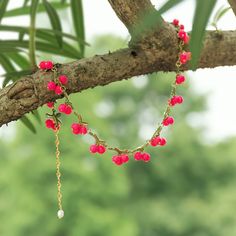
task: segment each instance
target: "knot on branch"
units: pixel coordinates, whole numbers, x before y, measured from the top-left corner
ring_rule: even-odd
[[[10,88],[7,93],[7,96],[9,100],[18,100],[23,107],[28,107],[35,106],[39,101],[35,87],[34,82],[32,77],[28,76],[23,79],[25,80],[19,80],[14,83]]]
[[[169,50],[172,48],[177,51],[178,49],[178,40],[175,29],[171,24],[164,22],[162,26],[163,27],[156,28],[156,30],[151,29],[151,30],[144,31],[138,38],[132,37],[130,42],[129,43],[129,47],[132,48],[139,48],[145,50],[152,50],[156,51]]]

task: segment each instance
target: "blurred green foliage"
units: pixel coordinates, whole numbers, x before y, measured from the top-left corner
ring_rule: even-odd
[[[204,111],[205,98],[195,94],[187,84],[178,92],[185,97],[184,105],[175,108],[176,125],[164,133],[168,140],[168,145],[161,148],[150,148],[152,159],[151,163],[136,162],[132,160],[126,166],[118,167],[111,163],[111,152],[101,157],[93,156],[87,151],[92,140],[71,135],[70,128],[73,118],[63,117],[63,126],[60,138],[61,144],[63,205],[65,212],[65,217],[59,221],[56,216],[57,209],[55,165],[55,150],[53,133],[37,123],[37,135],[33,134],[17,121],[17,132],[14,139],[0,139],[1,156],[0,166],[0,235],[7,236],[66,236],[76,236],[80,235],[95,236],[211,236],[234,235],[236,229],[234,209],[236,202],[236,193],[235,189],[236,179],[236,140],[228,140],[223,143],[212,145],[206,145],[201,133],[201,128],[193,128],[189,125],[190,115]],[[144,77],[127,81],[117,82],[105,87],[98,87],[72,96],[73,101],[89,123],[105,139],[112,143],[125,147],[132,146],[142,143],[149,129],[153,130],[164,109],[173,76],[172,74],[152,74],[148,79]],[[105,36],[96,39],[88,54],[103,53],[108,49],[113,50],[124,45],[125,41],[111,36]],[[43,107],[40,111],[40,115],[44,119],[47,108]],[[106,43],[106,47],[102,48],[102,42]]]

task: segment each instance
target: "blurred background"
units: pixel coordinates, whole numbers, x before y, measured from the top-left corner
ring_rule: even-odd
[[[65,217],[59,221],[56,216],[57,211],[55,165],[55,150],[53,133],[44,127],[45,114],[48,110],[45,106],[39,109],[39,116],[28,116],[38,132],[34,135],[21,121],[13,122],[0,130],[0,235],[7,236],[43,235],[54,236],[77,235],[96,236],[174,236],[219,236],[236,234],[236,217],[235,213],[236,197],[236,125],[236,113],[234,95],[236,67],[220,67],[212,70],[205,69],[187,73],[188,83],[179,89],[179,94],[184,95],[185,101],[183,105],[174,109],[176,124],[164,133],[169,143],[166,147],[148,149],[152,156],[152,160],[149,164],[131,161],[128,165],[118,167],[111,163],[111,152],[101,157],[92,156],[88,150],[93,140],[73,136],[70,131],[70,125],[74,119],[69,117],[63,117],[63,126],[60,138],[61,142],[62,180],[63,201]],[[111,84],[105,87],[96,87],[71,96],[72,100],[84,117],[99,134],[111,144],[118,145],[124,148],[139,145],[152,134],[157,123],[161,118],[170,89],[170,85],[174,78],[174,74],[153,73],[153,74]],[[111,8],[107,1],[85,0],[84,5],[84,15],[86,40],[91,45],[85,49],[85,57],[110,52],[125,47],[129,40],[128,33]],[[188,0],[164,14],[165,19],[169,21],[177,17],[190,31],[194,10],[194,1]],[[67,7],[58,10],[64,32],[72,33],[71,12]],[[3,18],[1,25],[29,25],[29,16],[25,15]],[[220,30],[235,29],[236,21],[233,12],[229,11],[219,23]],[[48,59],[62,63],[74,60],[69,58],[37,51],[37,61]],[[45,12],[37,14],[36,25],[40,27],[50,27],[50,22]],[[7,10],[23,6],[23,1],[10,1]],[[0,32],[1,40],[17,37],[15,33]],[[218,0],[214,12],[223,5],[227,6],[227,1]],[[153,1],[157,9],[166,1]],[[2,66],[1,74],[5,73]],[[77,42],[70,42],[72,46]]]

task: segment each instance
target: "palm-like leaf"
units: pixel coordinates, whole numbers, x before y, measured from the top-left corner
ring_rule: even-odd
[[[71,0],[71,8],[73,23],[74,29],[76,34],[78,38],[82,39],[82,41],[85,41],[85,35],[84,22],[83,11],[82,0]],[[81,51],[81,54],[84,55],[85,44],[80,41],[78,41],[79,47]]]
[[[216,2],[216,0],[206,0],[208,1],[202,0],[196,0],[196,6],[193,24],[191,36],[190,47],[192,54],[192,58],[191,62],[192,64],[192,68],[195,69],[198,63],[198,62],[203,44],[203,40],[205,32],[206,27]]]

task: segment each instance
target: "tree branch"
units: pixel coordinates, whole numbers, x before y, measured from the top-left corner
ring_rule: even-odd
[[[67,64],[63,64],[58,70],[58,74],[66,74],[70,79],[67,90],[68,94],[79,92],[86,89],[105,85],[112,82],[130,78],[130,77],[160,71],[171,71],[175,70],[175,65],[178,50],[176,32],[174,37],[169,37],[165,33],[159,37],[164,40],[157,45],[150,45],[143,48],[127,48],[115,52],[76,61]],[[14,120],[18,119],[27,113],[50,101],[54,101],[60,97],[51,92],[47,91],[47,82],[53,79],[53,72],[38,71],[30,76],[25,76],[11,85],[4,88],[0,91],[0,126]],[[219,34],[212,32],[207,32],[204,46],[198,68],[211,68],[219,66],[236,65],[236,48],[235,44],[236,38],[236,31],[224,31]]]
[[[229,3],[236,17],[236,0],[228,0]]]
[[[148,32],[142,38],[139,42],[132,42],[129,47],[115,52],[76,61],[62,65],[58,69],[58,74],[65,74],[70,78],[67,90],[68,94],[79,92],[86,89],[105,85],[115,81],[131,78],[131,77],[159,71],[171,71],[175,70],[178,53],[178,39],[174,27],[167,23],[163,23],[163,26],[156,31]],[[35,73],[24,77],[12,84],[0,90],[0,126],[14,120],[17,120],[25,114],[37,108],[50,101],[54,101],[60,97],[47,90],[47,85],[48,81],[53,80],[53,72],[46,72],[39,70]],[[213,32],[207,32],[201,57],[197,68],[211,68],[219,66],[232,65],[236,65],[236,48],[235,44],[236,38],[236,31],[224,31],[219,33]],[[137,24],[140,16],[150,10],[155,10],[150,1],[151,0],[108,0],[118,16],[126,26],[131,33],[133,27]]]
[[[116,13],[119,18],[124,24],[131,34],[132,32],[132,28],[136,26],[137,25],[139,20],[142,15],[143,14],[147,12],[155,9],[149,0],[108,0],[113,9]]]

